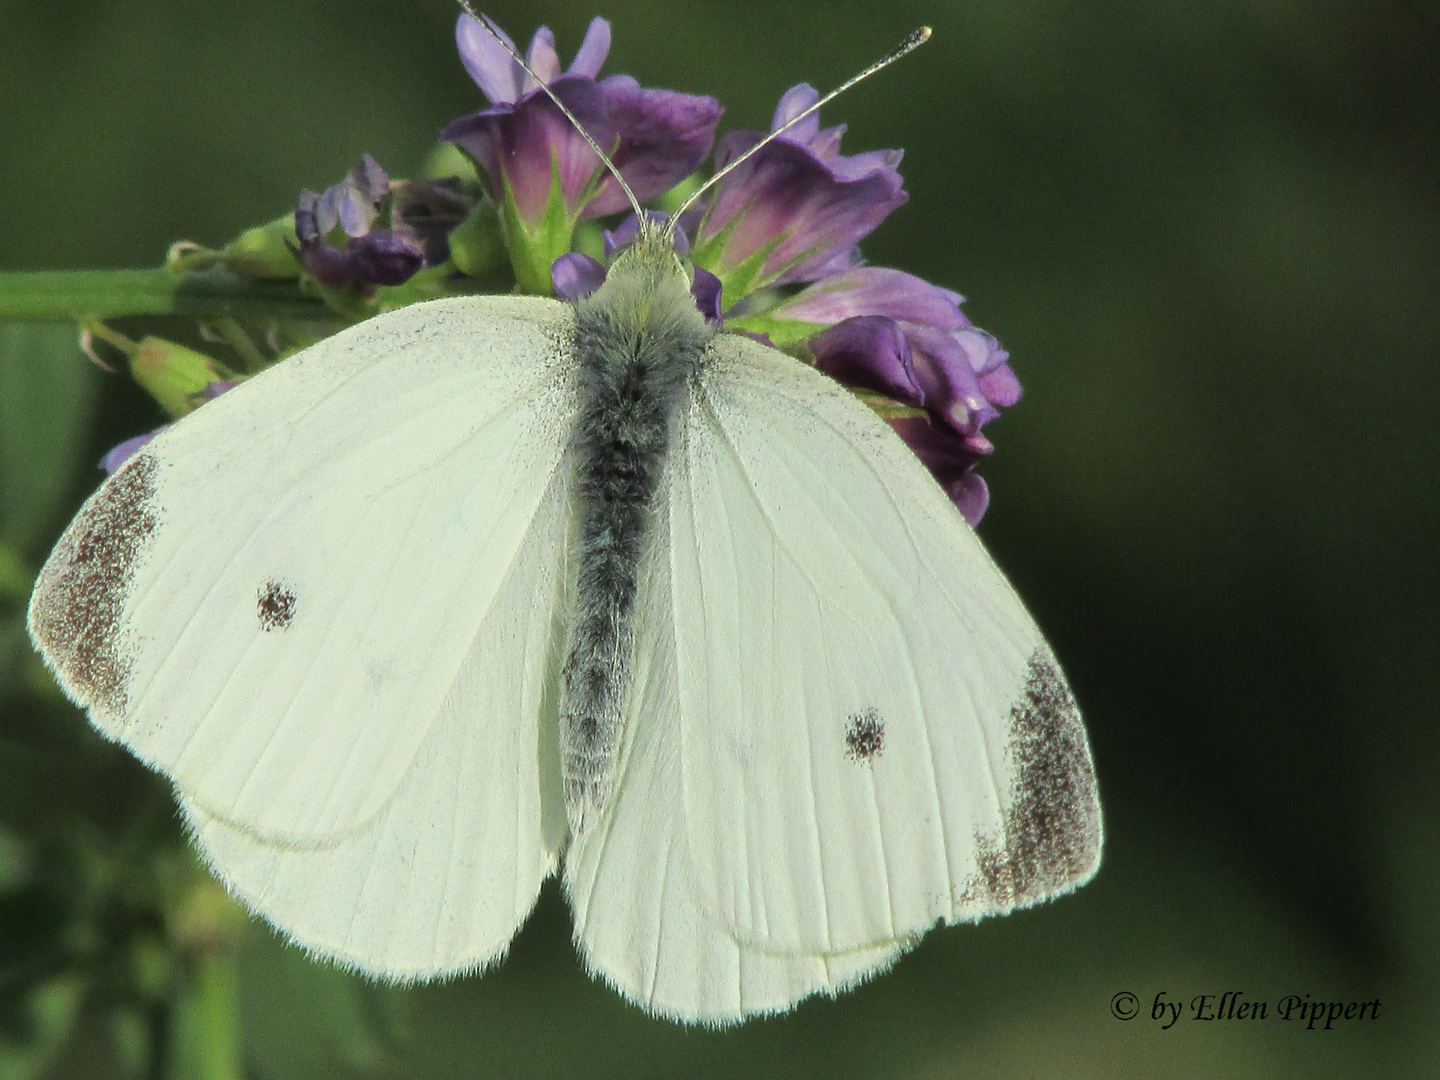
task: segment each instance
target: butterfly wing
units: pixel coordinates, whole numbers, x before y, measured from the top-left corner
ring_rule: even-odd
[[[690,1022],[722,1024],[784,1009],[812,993],[834,993],[887,969],[908,943],[894,943],[832,956],[764,951],[740,942],[717,913],[704,907],[694,874],[682,798],[678,691],[668,529],[652,532],[641,570],[636,612],[636,660],[623,717],[616,780],[602,814],[574,839],[565,857],[565,884],[574,912],[576,940],[588,967],[634,1002],[656,1014]],[[658,499],[660,520],[665,518],[665,492],[674,479],[671,467]]]
[[[1064,893],[1091,877],[1099,862],[1100,816],[1088,746],[1072,696],[1033,621],[973,533],[918,461],[885,424],[841,387],[800,363],[742,337],[719,338],[679,425],[668,512],[676,670],[676,748],[683,795],[671,812],[682,818],[695,899],[740,943],[756,949],[827,954],[886,947],[944,921],[976,919]]]
[[[207,861],[238,897],[311,952],[391,980],[421,979],[479,968],[503,955],[545,878],[554,871],[566,834],[556,738],[559,652],[550,643],[560,639],[564,565],[557,539],[566,530],[568,477],[554,478],[511,569],[477,634],[441,710],[395,794],[369,822],[339,837],[306,846],[269,842],[209,814],[178,792],[193,836]]]
[[[535,682],[548,641],[512,640],[488,654],[476,649],[527,545],[549,545],[545,575],[556,573],[565,526],[537,516],[559,481],[576,391],[567,307],[539,299],[469,298],[412,306],[351,328],[248,381],[160,434],[98,490],[65,532],[39,577],[30,610],[31,634],[70,696],[88,709],[96,727],[175,780],[198,822],[218,819],[260,843],[317,848],[363,829],[392,800],[422,755],[456,734],[451,712],[468,710],[473,745],[493,744],[497,755],[473,782],[507,779],[478,796],[511,806],[514,830],[531,852],[527,873],[543,864]],[[538,588],[534,603],[553,612],[553,589]],[[507,784],[528,789],[517,804]]]

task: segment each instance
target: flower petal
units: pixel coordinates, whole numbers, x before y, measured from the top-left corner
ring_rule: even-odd
[[[723,288],[720,279],[702,267],[693,267],[694,276],[691,287],[691,293],[696,302],[697,307],[708,322],[718,327],[723,323],[721,304]]]
[[[972,527],[978,524],[988,507],[989,495],[985,481],[972,471],[982,456],[964,440],[948,429],[934,424],[927,417],[890,418],[889,423],[932,474]]]
[[[600,17],[594,17],[591,22],[581,46],[566,74],[585,76],[592,78],[597,76],[607,57],[611,46],[611,27],[608,21]]]
[[[572,252],[561,256],[552,264],[551,273],[556,297],[572,303],[584,299],[597,290],[606,278],[606,267],[597,260],[581,253]]]
[[[525,59],[530,71],[523,74],[523,88],[526,93],[539,89],[540,85],[547,85],[555,80],[561,74],[562,68],[556,48],[553,32],[547,27],[541,26],[533,36]]]
[[[980,377],[980,387],[987,399],[996,406],[1008,407],[1018,403],[1023,393],[1021,385],[1007,363],[1003,363],[993,370]]]
[[[509,52],[478,21],[463,12],[456,21],[456,43],[463,65],[489,101],[493,104],[512,103],[519,99],[523,91],[524,71]],[[513,41],[492,21],[491,26],[500,37],[514,49]]]
[[[325,287],[336,289],[352,281],[363,286],[397,285],[406,281],[423,267],[425,259],[423,245],[410,229],[379,229],[349,240],[344,250],[338,249],[321,240],[301,240],[300,258],[307,271]]]
[[[783,94],[774,112],[770,129],[772,133],[779,131],[796,116],[813,106],[820,98],[820,93],[807,83],[801,83],[791,88]],[[820,131],[818,111],[786,129],[783,137],[800,144],[809,144]]]
[[[159,428],[123,441],[112,448],[103,455],[97,465],[108,474],[112,474],[131,456],[150,441],[169,425],[164,425]]]
[[[844,320],[811,338],[808,343],[818,369],[847,386],[873,391],[903,403],[918,407],[924,403],[924,394],[917,380],[908,343],[895,320],[881,316],[861,316]]]
[[[762,267],[744,291],[766,285],[811,280],[837,267],[853,265],[854,257],[850,249],[907,199],[898,170],[884,169],[856,178],[842,177],[805,147],[782,136],[739,166],[720,183],[696,241],[706,265],[724,279],[741,264],[768,251]],[[717,170],[747,151],[761,136],[743,132],[726,135],[717,154]]]
[[[716,128],[724,110],[717,99],[642,87],[633,78],[621,75],[608,78],[598,83],[605,96],[609,122],[618,136],[610,158],[642,203],[660,196],[697,169],[712,150]],[[583,218],[597,217],[625,210],[631,204],[608,170],[597,197],[584,209]]]
[[[481,165],[489,176],[498,200],[501,191],[509,191],[522,221],[534,225],[544,216],[550,194],[553,168],[558,170],[561,191],[573,215],[577,210],[601,162],[574,125],[545,93],[533,93],[514,105],[503,105],[452,122],[440,136],[445,140],[455,142]],[[612,144],[615,138],[604,95],[594,81],[584,77],[561,76],[549,88],[600,145]]]
[[[877,315],[950,329],[968,326],[969,322],[958,307],[964,298],[959,294],[929,283],[913,275],[889,268],[873,267],[856,267],[827,276],[810,285],[776,310],[776,316],[824,325],[859,315]]]
[[[924,392],[926,409],[961,434],[973,434],[986,421],[996,415],[981,390],[968,356],[953,332],[923,325],[906,324],[906,335],[912,347],[917,378]]]

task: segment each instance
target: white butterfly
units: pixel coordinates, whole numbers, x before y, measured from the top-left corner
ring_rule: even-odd
[[[781,352],[705,325],[667,235],[650,231],[614,265],[603,289],[577,307],[542,298],[476,297],[417,304],[355,326],[262,373],[160,434],[94,493],[41,570],[30,608],[30,632],[63,686],[102,732],[169,777],[203,857],[241,900],[311,952],[388,981],[419,980],[481,969],[503,956],[550,874],[560,873],[574,912],[576,941],[591,969],[646,1010],[681,1020],[724,1024],[848,987],[886,968],[936,922],[972,921],[1068,892],[1095,873],[1102,835],[1089,749],[1074,701],[1039,631],[955,507],[893,431],[840,385]]]

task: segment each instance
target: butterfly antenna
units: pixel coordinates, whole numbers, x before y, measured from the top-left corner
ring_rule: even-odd
[[[829,93],[770,133],[712,177],[687,199],[672,217],[672,221],[677,219],[727,175],[794,126],[815,113],[822,107],[863,80],[895,62],[923,44],[930,38],[932,32],[929,27],[920,27],[909,35],[898,45],[868,67]]]
[[[647,221],[639,201],[609,156],[544,81],[529,65],[525,59],[502,34],[490,18],[477,10],[468,0],[459,0],[460,5],[467,15],[479,23],[531,78],[569,121],[577,132],[595,152],[625,194],[642,226]]]

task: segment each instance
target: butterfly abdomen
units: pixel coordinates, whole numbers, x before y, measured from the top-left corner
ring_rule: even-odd
[[[670,249],[646,251],[639,244],[630,258],[617,264],[600,290],[577,306],[576,347],[581,373],[581,405],[572,438],[579,541],[574,612],[563,678],[561,713],[562,773],[568,814],[574,831],[605,804],[614,770],[620,715],[629,681],[633,643],[632,620],[642,551],[651,521],[651,502],[664,464],[672,413],[687,379],[697,368],[713,333],[694,304],[683,272]]]

